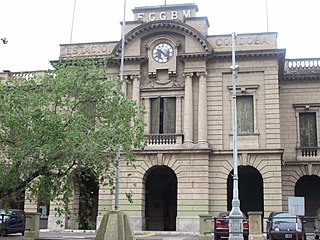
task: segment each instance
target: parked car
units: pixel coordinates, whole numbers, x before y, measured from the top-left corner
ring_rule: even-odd
[[[227,239],[229,236],[229,211],[225,211],[227,212],[220,212],[217,216],[214,221],[214,238],[215,240],[219,240],[225,238]],[[243,213],[243,235],[245,239],[248,239],[249,227],[249,225],[246,217]]]
[[[298,239],[301,240],[306,240],[306,233],[304,227],[304,223],[301,217],[296,218],[296,216],[291,214],[287,212],[271,212],[268,218],[266,232],[267,230],[267,238],[272,239],[270,240],[283,239],[290,239],[295,240],[296,238],[296,234],[298,234]]]
[[[6,236],[7,234],[20,233],[22,234],[22,237],[24,235],[26,222],[26,216],[24,211],[23,210],[13,209],[1,209],[0,212],[0,236]]]
[[[319,208],[316,213],[316,215],[314,221],[314,232],[316,235],[315,234],[315,239],[319,239],[320,237],[320,208]]]

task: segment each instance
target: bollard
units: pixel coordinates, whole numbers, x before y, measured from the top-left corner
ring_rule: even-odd
[[[262,232],[262,222],[261,220],[262,212],[248,212],[249,218],[249,240],[264,240],[264,238]]]
[[[210,231],[211,233],[213,228],[212,223],[212,216],[208,214],[204,214],[206,215],[199,215],[200,219],[200,223],[199,240],[211,240],[212,238]]]
[[[39,234],[40,230],[39,231],[40,225],[40,213],[34,212],[26,212],[26,222],[25,233],[25,237],[38,238],[39,238]]]

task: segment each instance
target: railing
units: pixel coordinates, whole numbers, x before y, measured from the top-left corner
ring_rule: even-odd
[[[148,134],[146,135],[145,135],[147,142],[148,145],[156,145],[158,146],[163,145],[167,145],[182,144],[183,142],[183,134]]]
[[[318,148],[316,147],[300,147],[301,155],[303,157],[314,157],[312,156],[316,157],[318,155],[317,150],[318,152]]]
[[[297,150],[297,160],[320,160],[320,157],[318,153],[319,148],[317,147],[298,147]]]
[[[320,58],[303,58],[299,59],[287,59],[286,62],[286,68],[290,70],[297,70],[314,69],[319,69],[320,71]]]
[[[0,78],[11,79],[21,79],[28,80],[33,79],[37,76],[43,76],[45,73],[45,71],[32,71],[18,72],[14,72],[7,71],[3,72],[0,72]]]

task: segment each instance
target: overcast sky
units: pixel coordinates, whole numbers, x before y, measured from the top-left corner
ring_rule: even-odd
[[[286,58],[311,58],[320,57],[320,34],[319,30],[320,16],[319,12],[320,6],[320,0],[185,0],[166,0],[167,4],[184,3],[194,3],[198,5],[199,11],[196,16],[207,16],[210,24],[209,35],[229,34],[233,32],[240,33],[254,33],[267,31],[267,21],[270,32],[278,32],[278,48],[286,48]],[[74,0],[0,0],[0,38],[6,37],[9,43],[4,45],[0,41],[0,71],[4,70],[19,71],[42,70],[50,68],[49,60],[58,60],[59,54],[59,44],[70,43]],[[76,5],[72,38],[72,43],[116,41],[121,39],[121,27],[120,23],[123,19],[124,0],[76,0]],[[126,21],[133,20],[133,15],[131,10],[135,7],[158,5],[164,4],[165,0],[126,0]],[[268,8],[268,22],[266,12],[266,1]]]

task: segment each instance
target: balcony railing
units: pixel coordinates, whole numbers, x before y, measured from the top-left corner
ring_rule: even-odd
[[[183,134],[149,134],[145,135],[147,142],[148,145],[150,146],[155,145],[159,146],[164,145],[169,145],[182,144],[183,142]]]
[[[301,147],[297,148],[297,155],[298,160],[319,160],[320,158],[319,154],[318,153],[319,148],[317,147]]]

